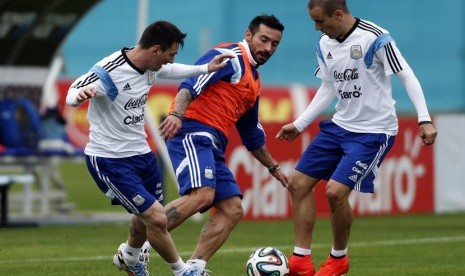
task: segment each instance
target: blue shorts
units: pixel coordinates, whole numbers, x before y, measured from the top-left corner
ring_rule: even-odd
[[[329,120],[320,122],[320,131],[315,138],[303,153],[295,169],[314,178],[327,180],[332,179],[342,183],[355,190],[366,193],[374,193],[374,181],[381,163],[393,145],[395,137],[386,134],[368,133],[356,133],[348,131],[338,126]]]
[[[148,209],[156,200],[163,201],[163,187],[161,181],[161,177],[155,156],[151,151],[150,153],[124,158],[106,158],[86,155],[86,161],[89,172],[102,192],[111,199],[112,204],[117,205],[122,205],[130,213],[142,213]]]
[[[177,135],[172,139],[167,141],[167,147],[170,157],[172,165],[177,177],[179,188],[179,193],[181,196],[187,194],[192,189],[208,186],[215,188],[215,193],[214,204],[228,198],[238,196],[242,198],[242,194],[238,185],[233,175],[226,165],[224,154],[220,149],[215,146],[215,138],[207,132],[202,134],[189,134]]]

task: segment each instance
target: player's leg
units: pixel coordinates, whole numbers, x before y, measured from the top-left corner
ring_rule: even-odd
[[[330,180],[327,184],[326,189],[326,195],[328,202],[330,210],[330,217],[333,233],[333,248],[336,250],[344,250],[347,248],[348,240],[350,235],[350,231],[353,219],[352,208],[349,202],[348,198],[352,189],[349,187],[341,183],[334,180]]]
[[[315,201],[313,191],[313,187],[317,184],[318,180],[303,173],[296,170],[291,174],[288,189],[291,197],[295,239],[295,246],[303,248],[310,248],[312,240],[312,235],[316,217]]]
[[[237,225],[243,217],[243,209],[241,205],[241,199],[237,196],[224,200],[214,205],[216,209],[215,212],[205,224],[202,229],[197,245],[191,256],[191,260],[201,259],[207,262],[213,255],[223,244],[227,239],[232,231]]]
[[[185,194],[178,198],[172,201],[165,206],[166,213],[168,220],[168,230],[170,231],[179,225],[187,219],[198,212],[207,209],[212,205],[215,193],[215,189],[208,186],[192,189],[191,189],[188,194]]]
[[[290,267],[290,276],[297,275],[313,275],[315,271],[311,256],[311,246],[313,234],[313,229],[316,218],[316,210],[313,189],[320,179],[328,179],[336,168],[343,152],[340,147],[340,142],[336,135],[333,134],[334,123],[330,121],[322,121],[320,124],[320,131],[306,150],[305,150],[300,158],[295,171],[292,173],[288,189],[291,195],[294,227],[295,239],[295,247],[289,261]]]
[[[299,275],[313,275],[315,271],[311,255],[311,247],[314,227],[316,219],[316,209],[313,188],[316,184],[318,180],[296,170],[291,175],[288,188],[291,197],[292,207],[292,215],[295,239],[294,249],[289,259],[290,267],[289,276]]]
[[[168,231],[167,224],[167,219],[164,207],[156,200],[153,205],[147,210],[141,214],[137,215],[145,225],[147,232],[147,238],[151,246],[170,266],[172,268],[175,275],[182,275],[188,268],[179,256],[171,236]]]
[[[176,173],[179,189],[179,193],[181,197],[174,200],[165,206],[166,212],[168,219],[168,229],[171,230],[196,213],[210,208],[214,200],[216,184],[216,169],[213,151],[215,148],[213,139],[207,135],[197,135],[188,134],[177,136],[167,142],[167,146],[173,168]]]
[[[215,173],[212,179],[215,181],[216,187],[214,195],[213,203],[204,210],[213,206],[216,208],[215,212],[206,223],[202,229],[197,245],[192,254],[191,259],[186,262],[192,265],[203,275],[209,275],[205,269],[206,263],[217,250],[219,249],[242,218],[243,212],[241,203],[242,195],[238,185],[236,182],[232,173],[226,165],[224,155],[222,151],[215,148],[211,151],[214,157],[214,166],[209,166],[215,168]],[[203,179],[208,183],[207,179]]]
[[[374,186],[373,182],[383,159],[387,154],[392,146],[394,141],[394,137],[383,134],[352,133],[345,131],[344,138],[340,143],[344,153],[338,166],[327,185],[326,190],[326,195],[330,207],[333,238],[333,245],[330,255],[319,271],[316,275],[342,275],[349,270],[349,260],[347,256],[347,247],[350,236],[350,232],[353,218],[352,209],[348,199],[352,189],[359,192],[370,193],[374,192]]]
[[[140,177],[134,178],[128,172],[134,169],[132,162],[140,157],[122,158],[105,158],[94,156],[86,156],[86,161],[88,169],[100,190],[108,197],[114,205],[121,205],[130,213],[139,213],[138,209],[132,200],[134,194],[137,194],[138,189],[143,187]],[[120,270],[124,270],[130,275],[148,275],[147,267],[143,263],[139,261],[139,257],[140,249],[146,236],[145,227],[134,215],[131,224],[130,234],[128,235],[131,245],[123,243],[119,246],[117,251],[113,258],[113,262]],[[149,204],[143,207],[148,208]]]
[[[121,205],[130,213],[134,214],[131,220],[127,243],[122,243],[114,257],[114,263],[121,269],[125,270],[130,275],[148,275],[147,264],[148,260],[140,260],[140,254],[144,241],[148,238],[153,247],[170,265],[174,263],[185,265],[179,257],[167,229],[167,221],[163,206],[157,201],[162,199],[162,187],[156,159],[152,152],[147,154],[125,158],[103,158],[90,156],[86,159],[89,170],[100,188],[111,200],[113,204]]]

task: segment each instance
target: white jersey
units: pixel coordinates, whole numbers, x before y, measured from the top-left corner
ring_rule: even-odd
[[[338,100],[335,113],[332,119],[336,124],[349,131],[367,133],[385,133],[391,135],[397,135],[398,125],[394,100],[392,96],[391,85],[391,75],[399,72],[409,67],[407,63],[396,46],[391,36],[387,31],[368,21],[358,19],[354,27],[343,40],[331,39],[327,35],[322,36],[317,47],[317,53],[319,66],[316,72],[317,77],[334,83],[334,92]]]
[[[84,152],[89,155],[111,158],[122,158],[147,153],[151,150],[146,140],[146,134],[144,128],[144,117],[150,88],[157,78],[180,78],[207,73],[207,65],[193,66],[178,64],[166,64],[158,71],[142,71],[134,66],[128,59],[126,55],[127,47],[99,61],[90,71],[73,82],[68,92],[67,103],[74,106],[78,104],[75,98],[80,89],[89,85],[93,86],[97,91],[97,96],[90,99],[87,116],[90,126],[89,140]]]

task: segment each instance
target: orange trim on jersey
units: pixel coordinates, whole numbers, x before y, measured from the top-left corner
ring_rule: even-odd
[[[243,46],[238,44],[241,51],[244,62],[244,75],[238,83],[234,84],[223,81],[219,81],[212,85],[208,85],[200,95],[190,103],[184,115],[187,118],[194,119],[219,130],[227,136],[232,125],[248,110],[252,108],[260,92],[260,76],[255,80],[253,74],[252,67],[249,60],[247,52]],[[174,100],[170,108],[170,113],[174,108]],[[221,46],[229,45],[229,43],[222,43]]]

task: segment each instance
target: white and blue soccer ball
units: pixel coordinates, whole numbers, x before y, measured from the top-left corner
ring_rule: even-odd
[[[250,276],[287,276],[289,272],[289,265],[287,257],[279,250],[275,248],[271,247],[263,247],[256,250],[250,255],[246,265],[247,275]]]

